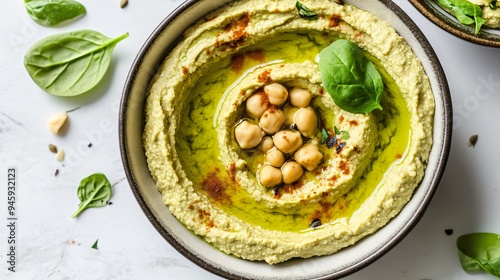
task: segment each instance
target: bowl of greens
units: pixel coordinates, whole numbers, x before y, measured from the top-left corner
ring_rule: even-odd
[[[467,0],[409,0],[422,14],[435,24],[444,30],[458,37],[473,43],[494,47],[500,47],[500,32],[499,28],[500,16],[500,7],[497,8],[497,1],[482,1],[489,4],[479,5]]]

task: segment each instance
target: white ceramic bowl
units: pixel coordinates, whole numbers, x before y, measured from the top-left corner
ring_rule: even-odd
[[[252,262],[229,256],[217,250],[190,232],[171,215],[165,205],[148,169],[142,141],[144,122],[144,104],[149,83],[159,64],[181,35],[189,26],[209,12],[231,1],[227,0],[188,0],[181,5],[160,24],[144,44],[132,66],[123,93],[120,116],[120,141],[123,164],[132,190],[147,217],[162,236],[183,255],[204,269],[226,278],[251,279],[290,279],[339,278],[352,273],[368,265],[386,253],[405,237],[421,218],[437,188],[444,171],[450,147],[452,120],[450,95],[446,79],[440,64],[430,44],[412,20],[397,6],[390,0],[373,1],[351,0],[346,2],[375,14],[389,22],[408,43],[421,62],[430,80],[436,103],[433,140],[434,142],[425,176],[411,199],[401,212],[384,227],[359,242],[332,255],[305,259],[295,259],[271,266],[264,262]]]

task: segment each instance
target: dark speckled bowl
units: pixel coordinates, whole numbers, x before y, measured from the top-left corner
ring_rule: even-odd
[[[452,120],[451,101],[447,82],[441,66],[430,44],[412,20],[397,6],[390,0],[373,1],[357,0],[345,1],[376,14],[391,24],[407,41],[421,62],[430,80],[435,97],[436,106],[433,139],[434,143],[425,176],[409,202],[398,215],[380,230],[352,246],[330,256],[291,260],[281,264],[271,266],[263,262],[251,262],[229,256],[210,246],[183,227],[170,213],[164,203],[147,167],[145,154],[142,143],[142,135],[144,123],[144,106],[148,85],[159,64],[185,29],[207,13],[231,0],[188,0],[181,5],[160,24],[144,44],[133,64],[124,88],[120,114],[120,140],[122,159],[131,188],[145,214],[161,235],[184,256],[206,270],[226,278],[251,279],[284,279],[339,278],[355,272],[375,261],[401,241],[421,219],[437,188],[444,171],[450,148]]]
[[[447,12],[441,7],[438,5],[436,0],[409,0],[421,13],[435,24],[444,30],[458,37],[473,43],[495,47],[500,47],[500,30],[491,29],[482,27],[480,33],[476,35],[474,27],[461,24],[456,18]]]

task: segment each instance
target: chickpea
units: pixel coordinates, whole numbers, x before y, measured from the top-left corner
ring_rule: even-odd
[[[309,171],[312,171],[318,167],[323,158],[323,155],[319,150],[318,146],[310,143],[309,143],[307,144],[306,144],[296,151],[293,157],[296,162]]]
[[[265,153],[271,149],[274,145],[272,138],[270,136],[266,136],[262,138],[260,145],[260,150],[264,153]]]
[[[246,110],[249,114],[251,116],[255,118],[259,118],[269,107],[270,105],[269,100],[264,92],[260,91],[256,93],[255,93],[246,100],[245,106]]]
[[[279,106],[285,103],[288,97],[288,92],[286,88],[282,85],[278,83],[270,83],[272,84],[265,85],[263,89],[269,100],[271,104]]]
[[[266,187],[273,187],[278,185],[282,183],[282,176],[281,171],[277,168],[270,165],[265,165],[260,169],[259,174],[259,179],[260,183]]]
[[[314,132],[316,131],[318,124],[318,119],[316,114],[313,108],[309,106],[309,107],[302,108],[300,109],[294,114],[293,121],[297,126],[297,128],[302,134],[303,135],[307,137],[311,137],[314,136]]]
[[[296,162],[292,161],[287,161],[289,162],[284,163],[281,169],[283,179],[283,183],[288,184],[290,184],[300,179],[304,172],[302,166]]]
[[[309,106],[310,103],[312,99],[312,94],[306,90],[298,88],[295,88],[291,90],[289,94],[291,106],[292,105],[296,107],[303,108]]]
[[[273,138],[274,144],[276,147],[284,153],[292,153],[294,152],[301,147],[303,143],[302,138],[300,132],[291,130],[283,130],[276,133]]]
[[[259,124],[262,129],[263,130],[267,133],[269,134],[273,134],[279,131],[283,124],[285,120],[285,116],[284,112],[280,109],[275,107],[276,106],[272,106],[267,110],[266,110],[259,120]]]
[[[275,148],[268,151],[265,156],[266,162],[275,167],[281,167],[285,161],[285,155],[279,150]]]
[[[295,113],[296,113],[299,108],[295,107],[292,106],[287,104],[283,109],[283,110],[285,114],[285,123],[288,124],[292,124],[293,122],[293,117]]]
[[[236,126],[235,131],[235,136],[236,140],[241,148],[246,149],[255,147],[260,144],[262,138],[265,134],[259,126],[251,123],[245,120]]]

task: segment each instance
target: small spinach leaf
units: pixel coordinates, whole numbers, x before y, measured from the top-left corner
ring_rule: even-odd
[[[48,26],[53,26],[65,21],[75,18],[86,13],[85,7],[80,3],[76,1],[72,0],[25,0],[24,4],[28,13],[32,19],[36,22],[41,25]]]
[[[308,8],[298,1],[296,1],[296,8],[298,11],[300,17],[303,18],[310,20],[316,20],[318,19],[317,14],[308,9]]]
[[[500,278],[500,235],[491,233],[473,233],[471,234],[463,235],[458,238],[456,242],[460,261],[464,270],[470,272],[483,270],[490,274]]]
[[[482,17],[482,10],[480,6],[472,3],[466,0],[438,0],[439,3],[444,7],[451,10],[460,23],[467,25],[475,24],[475,34],[478,34],[481,28],[485,21]]]
[[[111,55],[116,44],[128,36],[128,32],[116,38],[109,38],[96,31],[90,30],[80,30],[77,31],[49,36],[35,43],[28,51],[24,58],[25,67],[35,83],[47,92],[53,95],[62,96],[75,96],[84,93],[88,91],[98,84],[106,72],[111,60]]]
[[[97,207],[102,207],[106,205],[110,198],[112,194],[112,188],[108,180],[104,174],[100,173],[95,173],[83,179],[80,184],[78,188],[77,194],[81,202],[78,209],[72,216],[72,219],[76,217],[88,208]]]
[[[323,85],[338,106],[344,110],[353,113],[368,113],[375,109],[382,109],[380,103],[384,87],[382,77],[373,64],[353,42],[343,39],[338,39],[319,53],[319,69],[321,78]]]

